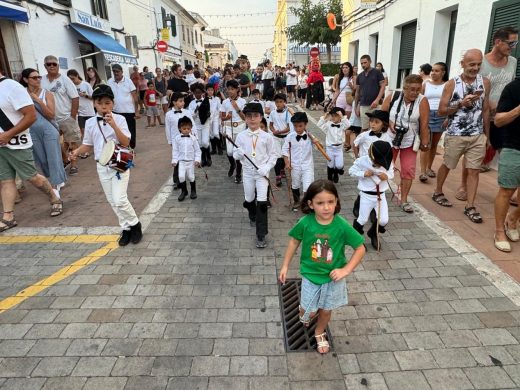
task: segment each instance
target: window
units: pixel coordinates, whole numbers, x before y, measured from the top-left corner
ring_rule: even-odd
[[[194,38],[194,32],[195,31],[191,30],[191,42],[194,46],[195,43]]]
[[[185,26],[182,26],[183,36],[183,42],[186,42],[186,31]]]
[[[405,77],[409,75],[412,71],[414,56],[415,46],[415,42],[417,26],[417,21],[410,23],[402,26],[401,31],[401,38],[399,56],[397,86],[399,88],[401,84]]]
[[[198,35],[199,34],[195,33],[195,40],[196,44],[200,43],[198,41]]]
[[[107,9],[106,0],[91,0],[92,14],[96,16],[98,16],[103,19],[107,19],[108,21],[108,13]]]
[[[378,56],[378,55],[379,34],[377,33],[369,36],[369,53],[372,59],[372,61],[373,65],[377,64]]]
[[[187,29],[187,38],[188,44],[191,44],[191,38],[190,40],[191,34],[190,36],[190,31],[191,30]]]
[[[458,10],[451,11],[450,24],[448,39],[448,43],[447,50],[446,59],[445,63],[447,64],[447,73],[449,74],[450,65],[452,60],[452,55],[454,39],[456,27],[458,12]]]

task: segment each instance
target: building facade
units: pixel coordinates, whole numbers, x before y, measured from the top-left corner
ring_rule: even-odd
[[[80,0],[41,0],[21,3],[15,6],[21,14],[26,13],[26,20],[15,20],[1,16],[13,14],[2,11],[12,7],[13,3],[0,1],[0,57],[1,63],[7,73],[16,79],[23,68],[34,67],[44,73],[43,61],[45,56],[51,54],[57,57],[62,70],[75,69],[84,75],[88,67],[92,66],[96,68],[103,79],[110,77],[110,65],[117,62],[126,68],[138,63],[136,59],[125,47],[125,31],[122,23],[120,3],[103,0],[84,1]]]
[[[460,71],[459,62],[465,50],[472,48],[478,48],[485,52],[489,51],[492,44],[491,36],[498,28],[507,26],[520,27],[520,0],[481,1],[477,5],[471,0],[446,0],[442,2],[426,1],[406,1],[380,0],[374,10],[360,10],[360,0],[355,0],[354,10],[348,17],[344,17],[343,30],[350,29],[353,34],[344,36],[350,41],[341,43],[348,46],[348,60],[357,65],[362,54],[371,54],[373,64],[381,61],[388,75],[390,88],[400,88],[404,77],[411,73],[417,73],[420,65],[426,63],[444,62],[449,66],[450,76],[457,75]],[[520,54],[518,47],[511,53],[518,58]],[[520,76],[520,64],[516,74]]]
[[[204,42],[204,48],[208,58],[208,65],[213,68],[218,68],[223,69],[226,63],[234,63],[238,57],[238,52],[232,40],[229,40],[221,37],[218,29],[212,29],[204,32],[203,36]]]
[[[352,29],[350,24],[348,27],[342,29],[341,37],[340,50],[340,54],[341,58],[340,59],[341,63],[345,62],[349,60],[349,44],[352,40],[351,35],[352,37]],[[354,9],[355,0],[343,0],[342,7],[342,20],[345,20],[350,17]]]

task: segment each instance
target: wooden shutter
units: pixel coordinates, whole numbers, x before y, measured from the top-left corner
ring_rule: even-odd
[[[520,30],[520,2],[517,0],[502,0],[493,3],[488,35],[486,52],[489,52],[493,46],[493,42],[492,38],[494,33],[501,28],[510,26]],[[520,78],[520,50],[518,46],[512,51],[511,55],[517,58],[517,67],[516,76]]]
[[[417,22],[413,22],[402,26],[401,38],[399,56],[399,69],[411,69],[413,66],[414,55],[416,34]]]

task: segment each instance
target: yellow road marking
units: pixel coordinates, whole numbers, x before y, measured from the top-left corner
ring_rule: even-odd
[[[5,311],[10,309],[27,299],[36,295],[82,269],[86,266],[92,264],[118,247],[117,241],[119,236],[113,235],[81,235],[77,236],[10,236],[0,237],[0,244],[35,243],[96,243],[105,242],[106,244],[101,248],[94,251],[70,264],[63,267],[51,275],[39,281],[15,294],[0,301],[0,314]]]

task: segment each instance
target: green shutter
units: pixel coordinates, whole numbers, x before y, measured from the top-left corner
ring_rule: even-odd
[[[492,36],[498,29],[509,26],[513,27],[520,30],[520,1],[516,0],[503,0],[494,2],[493,4],[487,40],[487,48],[486,52],[490,51],[493,45]],[[516,50],[513,50],[511,54],[517,58],[517,69],[516,76],[520,78],[520,50],[517,45]]]
[[[416,34],[417,22],[413,22],[402,26],[401,38],[399,56],[399,69],[411,69],[413,66],[414,55]]]

